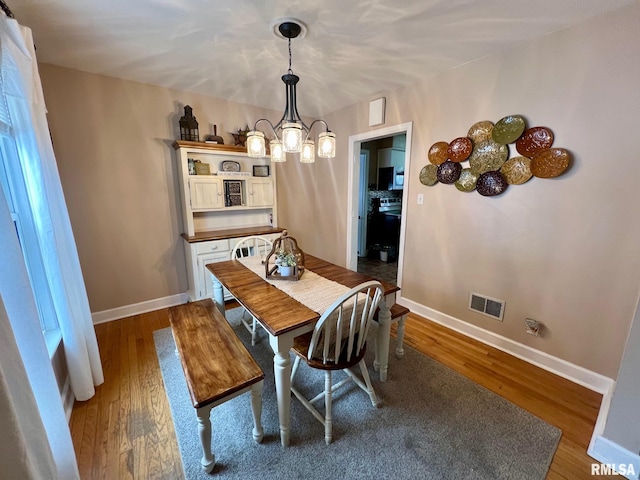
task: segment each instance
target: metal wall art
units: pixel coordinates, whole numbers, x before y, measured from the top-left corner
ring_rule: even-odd
[[[428,151],[429,164],[422,168],[419,177],[422,184],[431,186],[437,183],[454,184],[457,189],[463,192],[477,191],[480,195],[487,196],[499,195],[507,189],[508,185],[521,185],[533,177],[550,178],[560,176],[570,165],[570,154],[565,148],[552,148],[554,137],[550,129],[542,126],[527,128],[524,117],[520,115],[511,115],[503,118],[494,124],[490,121],[480,121],[471,126],[466,137],[459,137],[449,142],[440,141],[433,144]],[[461,163],[469,161],[469,166],[465,168]],[[519,154],[509,157],[513,150]]]

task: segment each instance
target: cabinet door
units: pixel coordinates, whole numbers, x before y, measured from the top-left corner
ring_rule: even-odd
[[[190,201],[192,210],[201,210],[223,208],[222,179],[205,176],[193,176],[189,178]]]
[[[252,178],[249,182],[248,206],[256,207],[265,206],[272,206],[274,202],[273,183],[270,178]]]
[[[378,150],[378,168],[382,168],[394,166],[392,164],[392,149],[387,148]]]
[[[214,292],[213,285],[212,276],[206,266],[207,264],[230,260],[230,251],[222,252],[207,254],[198,255],[197,265],[198,263],[198,275],[200,279],[200,298],[209,297],[213,297]],[[225,297],[229,296],[228,292],[225,289]]]

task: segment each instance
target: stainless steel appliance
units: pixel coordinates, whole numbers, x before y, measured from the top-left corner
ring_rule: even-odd
[[[390,215],[401,216],[402,204],[402,198],[380,198],[380,205],[378,210],[380,214],[381,213]]]
[[[404,170],[400,170],[393,166],[391,167],[382,167],[378,169],[378,190],[398,190],[403,189],[404,183]]]

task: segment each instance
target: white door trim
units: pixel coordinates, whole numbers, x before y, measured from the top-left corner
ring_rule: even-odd
[[[401,286],[403,253],[404,249],[406,225],[406,214],[410,173],[412,122],[405,123],[353,135],[349,137],[349,157],[348,182],[349,190],[348,194],[347,239],[346,264],[349,269],[357,271],[358,222],[358,206],[360,171],[360,152],[362,142],[406,133],[405,164],[405,170],[402,209],[402,219],[400,233],[400,240],[398,252],[398,286]]]

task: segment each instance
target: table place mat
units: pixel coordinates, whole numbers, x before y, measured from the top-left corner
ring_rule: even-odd
[[[265,269],[260,256],[253,256],[236,259],[247,268],[262,278],[269,283],[317,313],[321,314],[339,297],[350,290],[349,288],[336,282],[325,278],[307,269],[306,268],[301,278],[298,281],[265,279]]]

